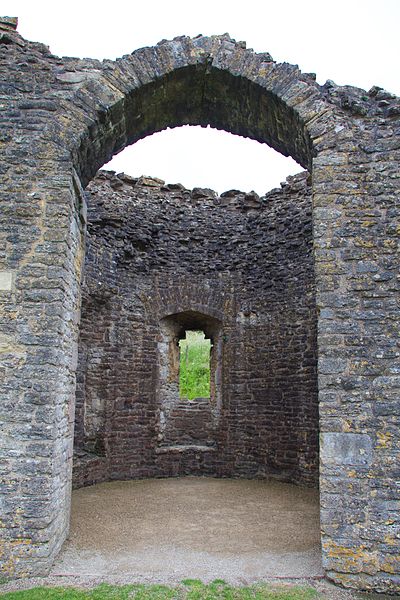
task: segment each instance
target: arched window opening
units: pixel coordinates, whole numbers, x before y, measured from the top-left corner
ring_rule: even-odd
[[[186,330],[184,338],[179,341],[180,356],[179,367],[179,394],[181,399],[193,400],[196,398],[210,398],[210,356],[212,349],[211,339],[207,339],[204,332],[200,330]]]
[[[160,322],[160,334],[158,347],[159,363],[158,400],[159,408],[158,435],[160,452],[192,447],[207,450],[215,446],[215,436],[218,426],[221,410],[221,393],[222,347],[221,324],[218,319],[198,312],[189,310],[163,318]]]

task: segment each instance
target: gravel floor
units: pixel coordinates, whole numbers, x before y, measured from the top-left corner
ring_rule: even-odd
[[[177,583],[186,578],[198,578],[206,582],[219,578],[232,584],[245,585],[260,581],[294,581],[298,583],[311,583],[319,589],[323,597],[335,600],[344,600],[361,597],[334,587],[323,579],[319,541],[319,512],[318,495],[316,491],[287,484],[257,480],[236,480],[188,477],[182,478],[107,483],[78,490],[73,493],[70,536],[52,570],[49,577],[14,581],[0,587],[0,591],[23,589],[37,585],[72,585],[90,587],[104,581],[112,583],[150,582]]]
[[[235,583],[255,581],[278,573],[283,577],[322,576],[319,542],[319,505],[316,491],[286,484],[256,480],[236,480],[205,478],[172,478],[174,479],[114,482],[77,490],[73,496],[70,537],[52,571],[53,575],[117,576],[125,574],[175,582],[189,576],[209,581],[216,577]]]

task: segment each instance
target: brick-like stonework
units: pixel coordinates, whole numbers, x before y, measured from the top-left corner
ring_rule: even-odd
[[[186,124],[209,125],[259,140],[292,157],[311,173],[313,236],[317,322],[320,452],[321,530],[324,568],[330,578],[347,586],[393,592],[399,589],[398,467],[399,463],[399,361],[398,252],[399,216],[400,100],[382,89],[363,90],[332,84],[318,85],[313,74],[302,74],[296,66],[275,63],[268,53],[256,54],[227,36],[180,38],[142,49],[115,61],[55,57],[44,45],[27,41],[18,34],[15,19],[2,19],[0,25],[0,137],[1,153],[0,270],[1,274],[0,305],[1,490],[0,511],[2,573],[20,576],[47,571],[67,534],[69,519],[81,272],[84,260],[84,233],[86,217],[84,189],[100,167],[125,146],[166,127]],[[222,324],[224,315],[214,315]]]
[[[311,189],[306,185],[307,173],[289,179],[283,187],[260,198],[255,193],[245,194],[233,190],[218,197],[212,190],[196,189],[191,191],[150,178],[135,178],[103,172],[89,185],[87,246],[83,294],[76,413],[75,442],[78,458],[75,463],[75,485],[110,479],[196,474],[201,475],[259,477],[270,476],[292,482],[316,486],[318,475],[318,417],[316,355],[316,314],[312,246]],[[170,400],[168,389],[173,383],[169,365],[161,365],[166,321],[183,312],[193,327],[205,320],[206,333],[213,336],[220,365],[218,393],[208,402],[180,402],[177,387]],[[174,362],[166,349],[164,362]],[[165,370],[165,385],[159,380]]]

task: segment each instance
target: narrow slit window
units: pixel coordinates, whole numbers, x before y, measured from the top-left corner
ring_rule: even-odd
[[[180,398],[184,398],[191,400],[198,398],[210,398],[210,361],[211,343],[210,339],[206,339],[203,331],[187,330],[185,338],[180,340],[179,345],[180,350],[179,373],[179,392]]]

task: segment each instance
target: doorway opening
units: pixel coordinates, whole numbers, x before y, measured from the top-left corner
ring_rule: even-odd
[[[95,280],[100,270],[105,287],[96,290],[104,307],[104,320],[95,322],[101,378],[94,382],[100,396],[107,396],[102,406],[102,434],[107,479],[134,479],[191,476],[275,480],[279,483],[315,485],[318,475],[318,429],[316,371],[316,316],[313,272],[310,181],[306,172],[263,196],[232,190],[219,194],[207,188],[189,189],[151,177],[133,177],[102,172],[88,187],[95,193],[92,228],[94,245],[92,269]],[[111,144],[104,143],[104,156],[168,126],[174,127],[183,123],[206,124],[263,141],[284,154],[292,156],[305,167],[311,167],[312,151],[308,131],[294,108],[245,79],[214,68],[204,72],[191,65],[143,89],[143,95],[129,97],[123,110],[136,118],[126,120],[128,130]],[[181,353],[180,342],[189,331],[202,330],[211,343],[209,395],[183,399],[180,389]],[[185,96],[185,100],[171,116],[166,99]],[[195,88],[201,80],[201,105],[186,103]],[[104,164],[100,151],[95,157],[99,164]],[[94,147],[84,145],[89,158]],[[108,188],[101,202],[101,188]],[[88,368],[94,370],[95,360]]]

